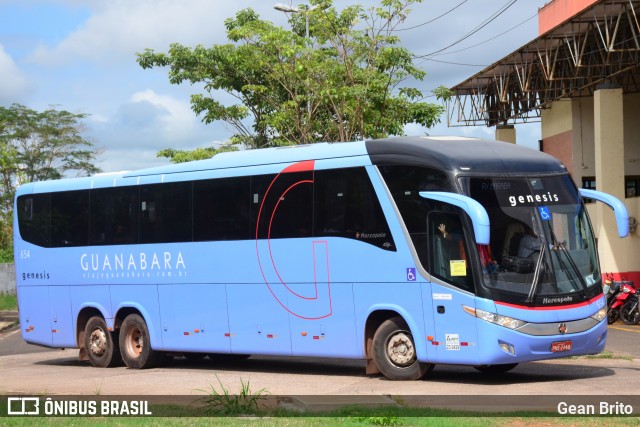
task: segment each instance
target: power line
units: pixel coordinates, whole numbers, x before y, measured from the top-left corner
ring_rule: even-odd
[[[504,35],[513,30],[523,25],[532,19],[538,16],[538,13],[536,13],[520,23],[501,33],[493,37],[473,45],[457,50],[436,55],[432,56],[439,56],[452,54],[461,52],[478,46],[484,44]]]
[[[490,65],[486,64],[472,64],[464,63],[454,62],[439,60],[431,58],[425,58],[424,61],[430,61],[440,63],[455,65],[467,66],[476,67],[487,67]]]
[[[457,9],[459,7],[466,3],[469,0],[465,0],[460,3],[442,14],[428,21],[421,24],[406,28],[398,29],[394,29],[393,31],[395,32],[406,31],[413,29],[418,28],[433,22],[443,17]]]
[[[416,55],[415,58],[424,58],[429,57],[446,50],[453,46],[458,44],[470,37],[485,27],[490,23],[496,19],[519,0],[510,0],[502,6],[499,10],[495,12],[488,18],[483,22],[471,31],[454,42],[450,44],[445,47],[431,53],[422,55]]]

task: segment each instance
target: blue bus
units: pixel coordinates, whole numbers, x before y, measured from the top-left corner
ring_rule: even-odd
[[[562,163],[551,156],[513,144],[466,138],[440,137],[406,137],[347,143],[323,143],[218,154],[212,159],[108,175],[32,183],[20,186],[15,199],[15,262],[22,337],[28,342],[50,347],[79,348],[80,358],[100,368],[123,363],[129,368],[151,368],[163,354],[245,357],[251,355],[304,356],[365,359],[367,374],[380,373],[392,380],[422,379],[437,363],[469,365],[488,373],[505,372],[521,362],[597,353],[604,349],[607,332],[606,311],[595,238],[582,197],[603,201],[614,209],[621,238],[628,234],[627,213],[621,201],[601,192],[577,189]]]

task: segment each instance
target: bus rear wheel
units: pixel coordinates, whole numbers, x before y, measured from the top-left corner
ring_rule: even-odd
[[[150,368],[156,365],[160,357],[159,353],[151,349],[149,333],[146,323],[142,317],[136,314],[130,314],[124,320],[120,328],[119,341],[122,358],[127,367],[134,369],[143,369]]]
[[[383,322],[376,331],[373,338],[373,358],[380,372],[387,378],[391,380],[417,380],[423,377],[433,369],[433,364],[418,362],[414,341],[412,335],[403,319],[399,317],[394,317]]]
[[[89,319],[85,327],[84,342],[86,353],[92,366],[97,367],[110,367],[116,365],[120,360],[120,353],[117,339],[114,340],[113,334],[109,330],[103,318],[99,316],[94,316]]]

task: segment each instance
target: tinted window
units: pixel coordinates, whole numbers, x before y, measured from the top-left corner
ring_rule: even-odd
[[[408,166],[380,166],[379,169],[392,195],[407,228],[410,233],[424,233],[426,224],[425,219],[425,211],[429,204],[428,200],[421,197],[418,192],[425,191],[445,191],[456,192],[455,188],[444,172],[424,167]]]
[[[252,177],[251,185],[252,222],[257,225],[258,238],[265,239],[301,237],[308,237],[312,236],[313,214],[313,171],[305,172],[284,173],[277,175],[267,175]]]
[[[315,236],[337,236],[355,239],[389,250],[395,250],[394,242],[387,223],[371,182],[364,168],[344,169],[320,171],[315,172]]]
[[[121,187],[119,188],[109,188],[92,190],[90,198],[90,245],[112,245],[138,243],[138,187]]]
[[[51,231],[50,224],[51,220],[50,209],[50,194],[37,194],[26,196],[20,196],[17,201],[19,231],[23,240],[36,245],[44,247],[50,247],[51,239]]]
[[[187,242],[192,240],[192,205],[191,201],[192,191],[192,182],[180,182],[163,184],[145,185],[140,188],[140,243],[156,243]]]
[[[431,202],[418,194],[422,191],[449,191],[456,192],[455,187],[444,172],[424,167],[396,165],[378,166],[407,228],[417,253],[423,265],[427,265],[427,239],[426,216],[433,208]]]
[[[246,177],[199,181],[194,182],[194,241],[223,240],[238,240],[251,238],[250,211],[251,204],[250,187],[250,178]]]
[[[474,291],[473,278],[469,262],[467,241],[460,216],[456,214],[441,212],[433,212],[428,215],[428,230],[430,247],[429,254],[429,270],[432,275],[459,288],[472,292]]]
[[[53,247],[86,246],[89,240],[89,190],[75,191],[51,193],[51,238]]]

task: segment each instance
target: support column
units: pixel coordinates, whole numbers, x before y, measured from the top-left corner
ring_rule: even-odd
[[[495,140],[499,141],[507,142],[515,144],[516,142],[516,131],[514,125],[496,125]]]
[[[594,94],[595,165],[596,175],[596,189],[608,193],[624,201],[625,197],[624,190],[625,186],[624,181],[624,131],[623,108],[623,89],[610,87],[597,89]],[[599,202],[596,208],[599,226],[596,231],[602,272],[615,272],[625,271],[620,263],[625,257],[623,243],[617,233],[617,228],[614,215],[611,209]]]

